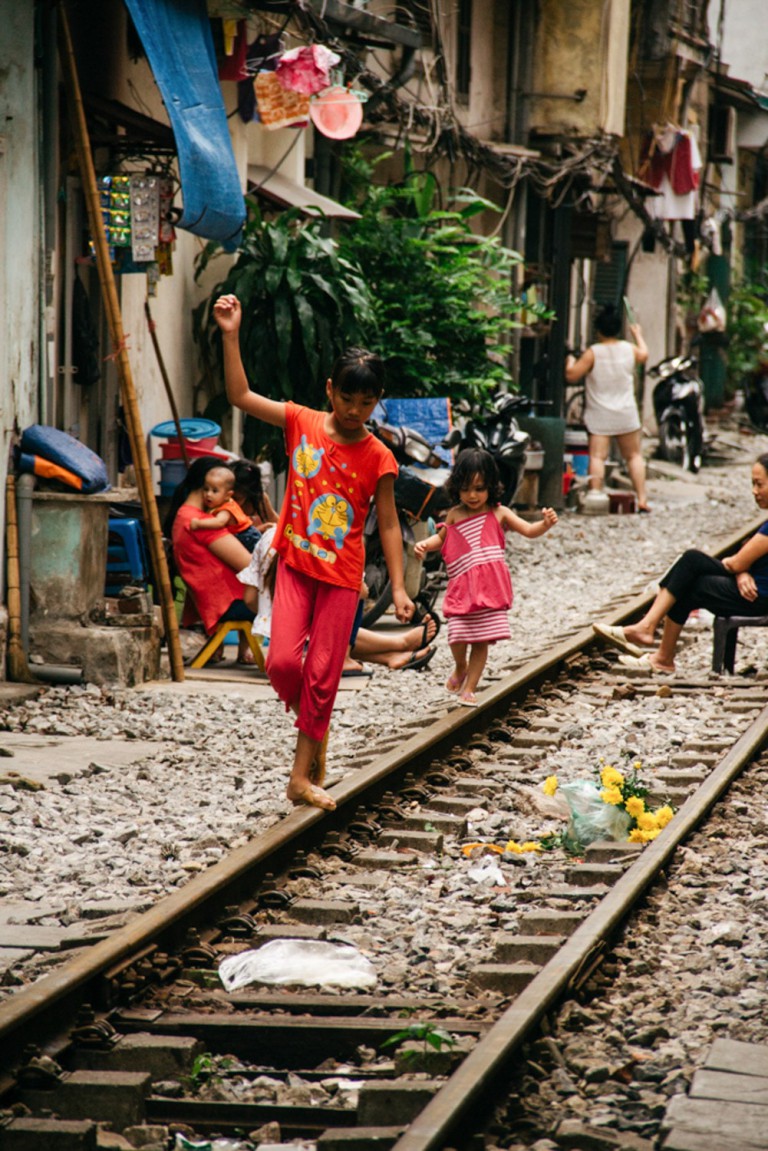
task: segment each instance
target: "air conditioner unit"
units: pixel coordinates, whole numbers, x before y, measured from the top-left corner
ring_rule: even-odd
[[[712,106],[709,110],[709,160],[718,163],[733,163],[735,159],[736,143],[736,109],[729,106]]]

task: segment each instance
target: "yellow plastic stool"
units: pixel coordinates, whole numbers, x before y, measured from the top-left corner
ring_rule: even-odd
[[[256,666],[263,672],[265,671],[265,663],[259,640],[253,635],[251,622],[244,620],[223,621],[212,636],[205,643],[199,652],[189,664],[190,668],[197,669],[204,667],[229,633],[233,631],[243,632],[253,654]]]

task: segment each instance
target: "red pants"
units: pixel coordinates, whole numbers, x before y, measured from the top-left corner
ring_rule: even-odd
[[[288,710],[297,710],[295,726],[312,740],[321,741],[328,728],[350,638],[359,599],[359,589],[344,588],[316,580],[294,570],[281,560],[278,566],[266,667],[272,685]]]

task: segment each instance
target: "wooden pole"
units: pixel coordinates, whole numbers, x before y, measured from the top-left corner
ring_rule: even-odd
[[[6,528],[7,562],[6,583],[8,614],[8,676],[15,683],[36,683],[41,682],[30,673],[21,637],[21,607],[18,538],[17,511],[15,493],[15,477],[10,471],[6,480]]]
[[[147,298],[144,307],[149,330],[172,415],[179,439],[181,454],[185,467],[189,469],[189,458],[178,412],[156,332],[156,326],[152,317],[150,305]]]
[[[173,680],[184,681],[184,673],[177,619],[148,458],[122,323],[122,319],[102,217],[100,199],[70,31],[65,7],[62,3],[59,7],[59,48],[63,69],[69,109],[73,124],[78,163],[82,177],[90,231],[96,254],[96,261],[120,385],[122,402],[148,538],[151,559],[163,617]]]

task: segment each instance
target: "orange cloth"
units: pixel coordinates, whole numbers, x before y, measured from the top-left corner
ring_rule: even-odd
[[[235,534],[238,534],[254,526],[251,517],[246,514],[236,500],[230,499],[223,504],[208,514],[214,515],[223,510],[228,512],[233,518],[235,522],[233,524],[229,524],[227,530]]]
[[[325,413],[289,402],[286,406],[286,448],[289,459],[286,493],[275,536],[274,547],[288,565],[314,579],[344,587],[359,589],[363,574],[365,557],[363,532],[366,516],[380,478],[386,475],[397,475],[398,466],[390,450],[370,433],[363,440],[350,444],[337,444],[324,431]]]
[[[173,523],[172,536],[173,557],[180,576],[191,592],[199,615],[207,634],[212,633],[221,617],[235,601],[242,600],[243,587],[232,569],[209,550],[210,543],[230,533],[228,528],[192,530],[189,526],[190,519],[201,516],[201,510],[185,503],[180,507]]]

